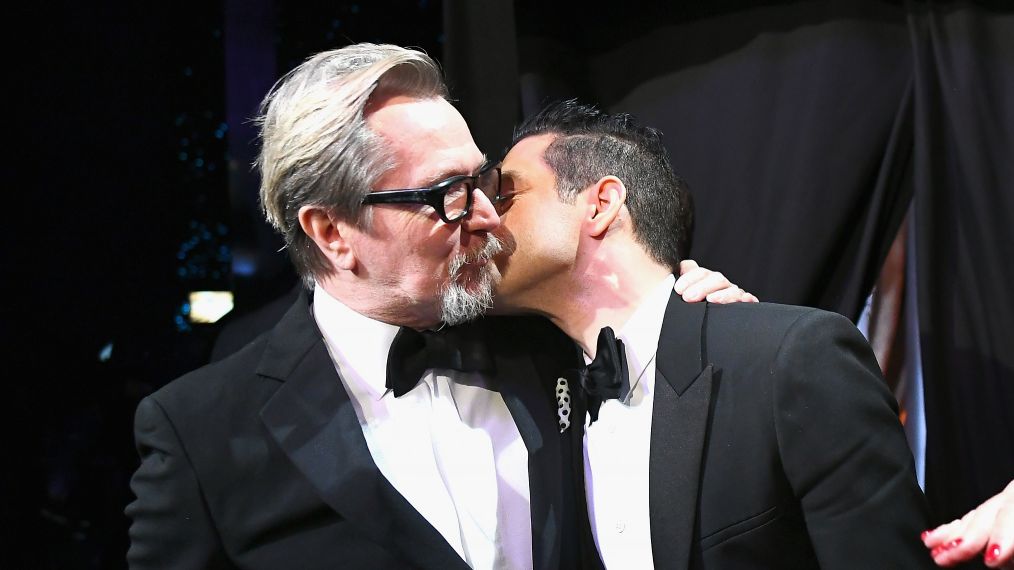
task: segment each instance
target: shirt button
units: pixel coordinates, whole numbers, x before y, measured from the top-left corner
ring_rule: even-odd
[[[625,529],[625,524],[623,521],[619,521],[615,523],[615,528],[618,533],[623,533]]]

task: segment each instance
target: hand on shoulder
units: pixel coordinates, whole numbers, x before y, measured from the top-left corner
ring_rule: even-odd
[[[687,302],[698,302],[705,299],[710,302],[723,304],[741,302],[758,302],[758,298],[737,286],[721,273],[701,267],[694,261],[688,259],[680,262],[680,274],[673,289]]]

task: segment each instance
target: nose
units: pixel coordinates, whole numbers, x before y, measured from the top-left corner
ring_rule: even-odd
[[[473,201],[472,208],[469,214],[462,222],[468,231],[474,232],[485,231],[491,231],[500,226],[501,222],[500,218],[494,206],[488,197],[479,189],[473,189]]]

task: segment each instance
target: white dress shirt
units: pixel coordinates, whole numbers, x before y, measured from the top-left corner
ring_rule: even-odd
[[[606,568],[653,568],[650,534],[648,484],[651,422],[655,381],[655,357],[665,310],[675,283],[675,276],[669,275],[648,294],[630,318],[616,334],[624,344],[631,390],[626,402],[614,399],[603,402],[596,422],[586,426],[584,441],[584,458],[587,504],[596,545]]]
[[[313,313],[344,386],[354,406],[373,460],[390,483],[446,540],[473,569],[528,568],[533,567],[527,449],[500,393],[483,387],[482,374],[434,369],[425,371],[419,384],[398,399],[386,390],[386,357],[399,328],[358,314],[317,286],[314,293]]]

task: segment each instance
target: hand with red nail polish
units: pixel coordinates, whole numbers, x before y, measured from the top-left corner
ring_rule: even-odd
[[[920,537],[936,563],[941,566],[952,566],[971,559],[981,553],[987,567],[1014,570],[1014,480],[1005,489],[959,519],[923,532]]]

